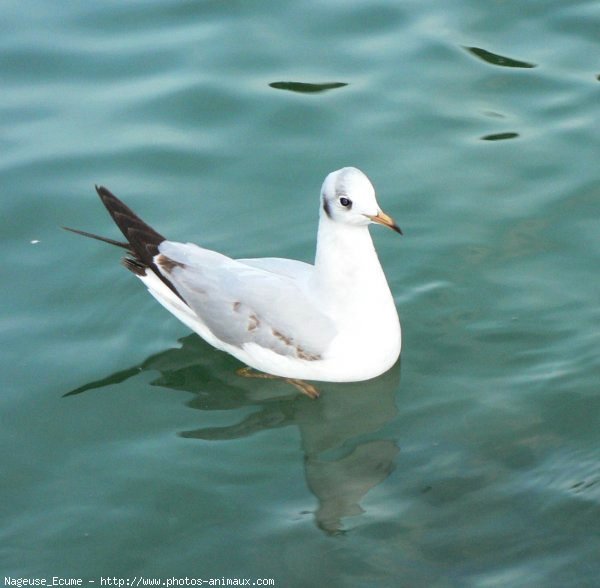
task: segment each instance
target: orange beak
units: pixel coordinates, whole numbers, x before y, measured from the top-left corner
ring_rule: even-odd
[[[391,217],[382,211],[379,211],[377,215],[371,216],[373,215],[367,215],[369,219],[376,223],[383,225],[389,228],[402,235],[402,231]]]

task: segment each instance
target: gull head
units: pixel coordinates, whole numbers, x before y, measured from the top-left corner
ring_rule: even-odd
[[[351,167],[346,167],[339,170],[332,172],[326,177],[321,190],[321,213],[334,222],[351,226],[366,226],[372,223],[378,223],[388,227],[402,235],[401,231],[392,218],[382,211],[377,202],[373,185],[365,174],[357,168]]]

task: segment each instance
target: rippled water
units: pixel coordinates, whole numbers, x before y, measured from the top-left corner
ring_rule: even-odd
[[[114,1],[81,3],[4,0],[0,22],[0,142],[2,267],[2,458],[0,566],[5,577],[135,578],[274,578],[277,586],[596,586],[600,575],[599,355],[600,329],[598,138],[600,8],[596,2],[239,2]],[[401,315],[405,343],[400,363],[386,375],[364,384],[321,384],[322,398],[313,402],[281,383],[236,377],[237,362],[206,345],[161,308],[118,263],[119,251],[59,231],[62,224],[116,236],[92,189],[95,182],[110,187],[161,232],[174,239],[196,241],[234,256],[278,255],[312,260],[319,188],[325,174],[344,165],[359,166],[374,180],[382,206],[397,219],[406,236],[372,231]]]

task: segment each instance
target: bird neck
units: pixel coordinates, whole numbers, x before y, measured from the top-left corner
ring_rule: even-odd
[[[319,289],[324,294],[333,289],[344,292],[346,296],[351,297],[354,293],[359,297],[363,286],[371,290],[374,285],[385,284],[387,290],[387,283],[370,234],[367,226],[352,226],[334,222],[322,213],[319,224],[316,255],[315,260],[315,275],[317,279]]]
[[[319,224],[315,267],[309,287],[311,293],[318,301],[320,309],[335,321],[338,332],[345,333],[344,353],[359,360],[363,357],[365,344],[370,346],[371,352],[381,355],[390,354],[391,362],[395,361],[400,347],[400,326],[394,301],[367,226],[351,226],[335,223],[322,214]]]

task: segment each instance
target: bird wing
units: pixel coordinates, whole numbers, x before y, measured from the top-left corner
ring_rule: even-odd
[[[238,259],[238,261],[246,265],[291,278],[295,280],[302,280],[307,281],[314,270],[314,266],[297,260],[281,258],[254,258],[250,259]]]
[[[222,254],[193,245],[166,241],[159,245],[159,253],[153,261],[165,278],[169,280],[186,303],[213,334],[221,341],[241,348],[251,342],[281,355],[307,360],[319,360],[336,334],[335,324],[319,307],[306,288],[306,278],[310,272],[310,266],[301,262],[287,263],[292,260],[234,260]]]

